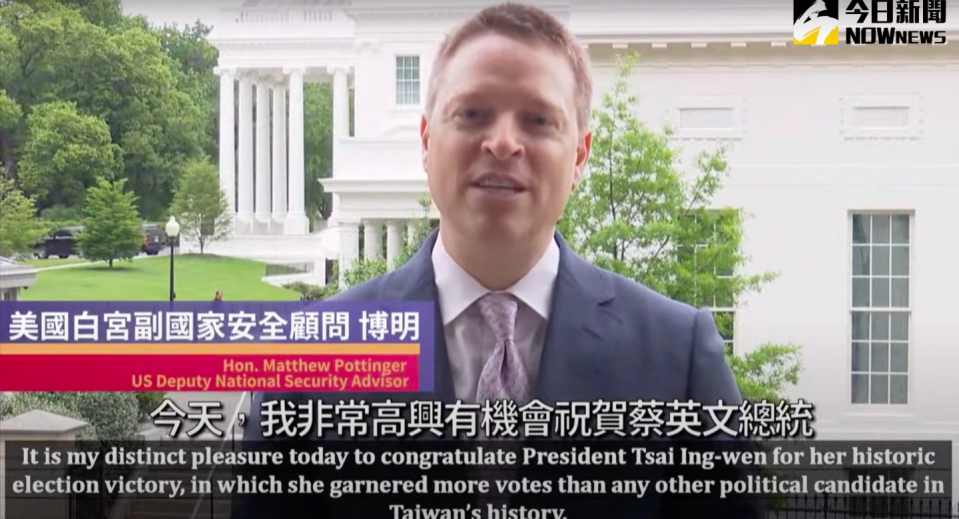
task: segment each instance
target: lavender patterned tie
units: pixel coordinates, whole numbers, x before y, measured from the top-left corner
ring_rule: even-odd
[[[483,406],[488,401],[507,399],[515,401],[519,407],[528,403],[531,391],[529,377],[520,357],[514,338],[518,302],[511,294],[503,292],[491,292],[477,301],[478,307],[494,334],[496,344],[492,355],[486,362],[480,374],[476,395],[476,402]],[[485,467],[475,469],[475,477],[485,480],[510,479],[515,475],[516,467],[501,466],[497,468]],[[491,482],[492,495],[483,494],[478,496],[476,504],[481,509],[493,508],[498,509],[510,501],[508,494],[499,496],[495,486]],[[481,427],[477,439],[482,442],[498,439],[487,437],[485,429]],[[509,441],[505,446],[509,451],[518,444]]]
[[[511,399],[521,406],[529,402],[531,391],[529,377],[520,357],[514,336],[518,302],[511,294],[503,292],[491,292],[477,301],[479,309],[494,333],[496,344],[493,354],[487,361],[480,374],[476,395],[476,402],[482,405],[488,400]]]

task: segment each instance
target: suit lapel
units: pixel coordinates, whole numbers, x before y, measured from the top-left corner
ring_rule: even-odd
[[[423,245],[409,261],[391,274],[384,284],[384,288],[380,297],[384,300],[411,301],[433,301],[435,309],[434,324],[434,390],[426,396],[422,393],[408,393],[404,394],[410,401],[425,398],[447,402],[455,402],[455,394],[441,313],[432,262],[432,251],[439,232],[435,231],[425,240]]]
[[[622,320],[608,308],[616,294],[601,270],[579,258],[558,232],[555,237],[560,249],[560,264],[552,298],[552,306],[534,396],[545,403],[609,400],[618,393],[616,387],[623,375],[616,357],[616,350],[621,346]],[[456,398],[431,256],[438,234],[435,230],[415,255],[404,265],[390,274],[390,279],[385,282],[380,297],[385,300],[418,301],[433,301],[436,309],[434,324],[434,390],[430,393],[398,393],[390,397],[396,400],[437,400],[448,403],[455,402]]]
[[[616,295],[602,271],[580,259],[557,232],[555,238],[560,249],[560,264],[553,295],[551,312],[534,395],[548,405],[560,401],[584,401],[610,397],[617,382],[615,351],[620,345],[622,322],[608,307]],[[434,391],[430,394],[406,393],[410,400],[426,397],[449,403],[456,400],[431,256],[438,234],[435,230],[415,255],[404,265],[392,273],[380,296],[383,300],[433,301],[436,309],[434,324]]]
[[[535,393],[535,397],[549,405],[560,401],[575,402],[609,399],[615,391],[617,362],[613,354],[620,341],[622,321],[606,307],[615,297],[612,287],[601,271],[578,257],[558,232],[555,238],[560,248],[560,265],[552,299],[552,305]]]

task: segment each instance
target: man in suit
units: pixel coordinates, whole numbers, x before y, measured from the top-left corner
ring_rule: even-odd
[[[437,54],[421,124],[422,159],[432,199],[441,214],[441,223],[415,256],[399,269],[344,291],[336,300],[430,300],[438,302],[434,394],[408,397],[471,402],[507,398],[519,401],[563,402],[656,400],[740,404],[741,398],[710,312],[671,300],[633,281],[594,266],[578,257],[555,230],[569,195],[579,182],[589,155],[591,136],[588,126],[593,93],[587,54],[557,19],[537,8],[510,4],[485,9],[449,35]],[[263,401],[354,398],[375,401],[387,398],[373,393],[337,395],[257,393],[244,439],[250,442],[263,438],[256,410]],[[234,518],[274,516],[275,508],[256,513],[262,503],[254,496],[234,505]]]

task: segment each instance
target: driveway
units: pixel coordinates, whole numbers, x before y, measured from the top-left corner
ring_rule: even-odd
[[[54,270],[72,268],[87,266],[99,263],[105,263],[99,261],[95,262],[84,261],[80,262],[66,264],[47,267],[43,267],[41,263],[34,263],[33,265],[38,272],[50,270]],[[141,253],[132,258],[132,261],[159,256],[164,256],[169,255],[169,249],[165,248],[158,252],[158,254],[153,256],[143,253]],[[71,256],[71,258],[78,258],[78,256]]]

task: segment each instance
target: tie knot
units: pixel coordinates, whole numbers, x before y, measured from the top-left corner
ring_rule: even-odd
[[[497,341],[502,341],[513,340],[514,336],[515,324],[518,302],[511,294],[504,292],[492,292],[487,294],[478,300],[478,305],[481,312],[485,319],[492,329]]]

